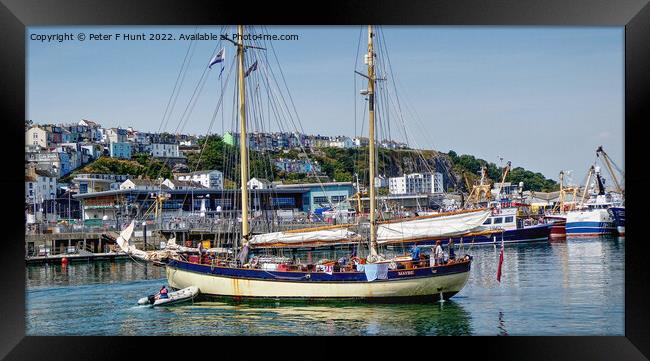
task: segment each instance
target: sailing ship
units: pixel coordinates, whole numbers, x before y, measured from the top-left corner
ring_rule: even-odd
[[[172,259],[166,264],[166,274],[170,286],[175,289],[182,289],[192,285],[198,287],[204,295],[210,296],[239,298],[306,299],[361,299],[371,301],[398,300],[402,301],[447,299],[461,290],[467,282],[471,268],[472,258],[468,255],[440,264],[425,262],[412,263],[410,257],[399,257],[387,258],[378,251],[378,242],[398,234],[407,234],[412,237],[427,236],[430,231],[445,234],[462,222],[483,223],[489,214],[487,210],[474,210],[451,215],[453,221],[439,217],[422,218],[396,223],[380,223],[376,213],[376,195],[374,182],[369,182],[370,209],[369,222],[369,253],[366,258],[353,257],[346,267],[337,268],[335,263],[303,264],[279,257],[272,257],[249,259],[248,250],[256,241],[285,242],[330,242],[359,239],[360,235],[348,229],[348,225],[317,228],[258,235],[252,235],[249,228],[248,171],[248,154],[246,132],[245,50],[252,46],[244,43],[244,26],[239,25],[236,45],[238,64],[239,118],[240,138],[241,228],[242,242],[237,259],[213,259],[206,263]],[[368,88],[365,94],[368,98],[369,144],[369,180],[375,179],[375,85],[377,78],[375,71],[376,54],[372,40],[376,35],[372,26],[368,26],[368,50],[366,55]]]

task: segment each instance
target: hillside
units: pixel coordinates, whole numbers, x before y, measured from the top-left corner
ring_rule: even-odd
[[[502,171],[497,165],[470,155],[458,155],[453,150],[446,153],[430,150],[391,149],[379,148],[377,160],[377,174],[386,177],[395,177],[404,174],[420,172],[442,172],[447,191],[455,191],[460,189],[466,192],[465,175],[471,183],[477,179],[482,166],[487,166],[489,178],[494,182],[500,181]],[[368,184],[368,149],[364,147],[347,149],[333,148],[321,148],[308,155],[310,160],[319,164],[327,179],[320,180],[356,181],[355,172],[362,184]],[[188,154],[188,167],[192,170],[218,169],[224,172],[225,184],[229,188],[239,184],[238,149],[224,143],[219,136],[211,136],[200,140],[201,154],[194,153]],[[101,173],[128,174],[147,178],[172,177],[171,169],[160,161],[152,159],[147,154],[137,154],[130,160],[122,160],[106,157],[102,157],[78,170],[64,180],[68,180],[77,173]],[[307,156],[295,150],[270,153],[250,151],[250,161],[251,176],[290,183],[313,182],[317,180],[305,174],[285,173],[272,166],[272,159],[283,158],[296,159]],[[555,181],[546,178],[540,173],[536,173],[520,167],[514,167],[505,180],[514,184],[524,181],[524,190],[543,191],[557,190],[559,186]]]

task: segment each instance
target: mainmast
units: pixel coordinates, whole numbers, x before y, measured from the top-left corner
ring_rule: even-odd
[[[239,87],[240,143],[240,169],[241,191],[242,226],[242,236],[245,243],[250,236],[248,218],[248,191],[247,187],[248,177],[248,159],[247,140],[246,125],[245,102],[245,85],[244,62],[243,25],[238,25],[238,35],[239,37],[237,46],[238,50],[238,71]]]
[[[368,53],[366,57],[368,68],[368,92],[369,114],[369,184],[370,212],[370,256],[377,256],[376,223],[376,210],[375,187],[374,181],[375,177],[375,131],[374,108],[374,86],[375,81],[374,58],[372,25],[368,25]]]

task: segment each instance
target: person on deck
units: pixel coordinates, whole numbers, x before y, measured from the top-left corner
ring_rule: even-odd
[[[455,260],[456,257],[455,256],[454,244],[453,239],[450,238],[448,244],[449,261],[450,260]]]
[[[165,285],[163,285],[159,292],[159,297],[160,299],[164,299],[168,298],[168,291]]]
[[[411,257],[412,261],[419,261],[420,255],[420,250],[418,246],[417,245],[413,245],[410,251],[411,253]]]
[[[436,240],[436,245],[434,250],[435,264],[438,265],[442,265],[443,263],[444,257],[444,253],[441,245],[441,241],[439,239],[437,242]]]

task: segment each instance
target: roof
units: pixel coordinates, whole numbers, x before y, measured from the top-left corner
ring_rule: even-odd
[[[272,184],[268,179],[262,178],[253,178],[249,180],[249,182],[255,180],[263,184],[268,185]]]
[[[57,175],[52,173],[45,170],[40,169],[36,169],[35,171],[37,175],[44,177],[56,178],[57,176]]]
[[[169,179],[170,182],[175,186],[189,186],[197,188],[206,188],[201,183],[193,181],[189,181],[174,179]]]
[[[166,186],[161,184],[161,182],[149,180],[147,179],[128,179],[124,182],[129,181],[131,181],[134,185],[138,186],[142,185],[147,186],[154,186],[158,187],[160,186],[164,188],[162,189],[170,189]]]
[[[204,174],[213,172],[217,172],[222,173],[221,171],[217,170],[204,170],[202,171],[197,171],[186,173],[178,173],[177,176],[184,176],[193,175]]]
[[[322,187],[329,186],[352,186],[352,182],[323,182],[321,183],[310,183],[288,184],[280,184],[276,187],[279,188],[291,188],[295,187],[297,188],[301,187],[305,188],[310,188],[324,186]]]
[[[240,189],[228,189],[224,190],[212,188],[204,188],[192,190],[185,189],[183,190],[173,190],[169,189],[165,186],[163,186],[166,193],[173,195],[188,195],[193,193],[196,196],[206,195],[209,194],[214,196],[214,198],[229,197],[240,195]],[[134,189],[121,189],[119,190],[113,190],[98,192],[86,193],[73,195],[73,198],[80,199],[127,194],[132,194],[136,195],[140,194],[145,195],[149,194],[150,190]],[[275,188],[271,189],[261,189],[255,190],[256,194],[263,194],[267,193],[272,194],[303,194],[309,191],[309,189],[303,188],[280,189]]]

